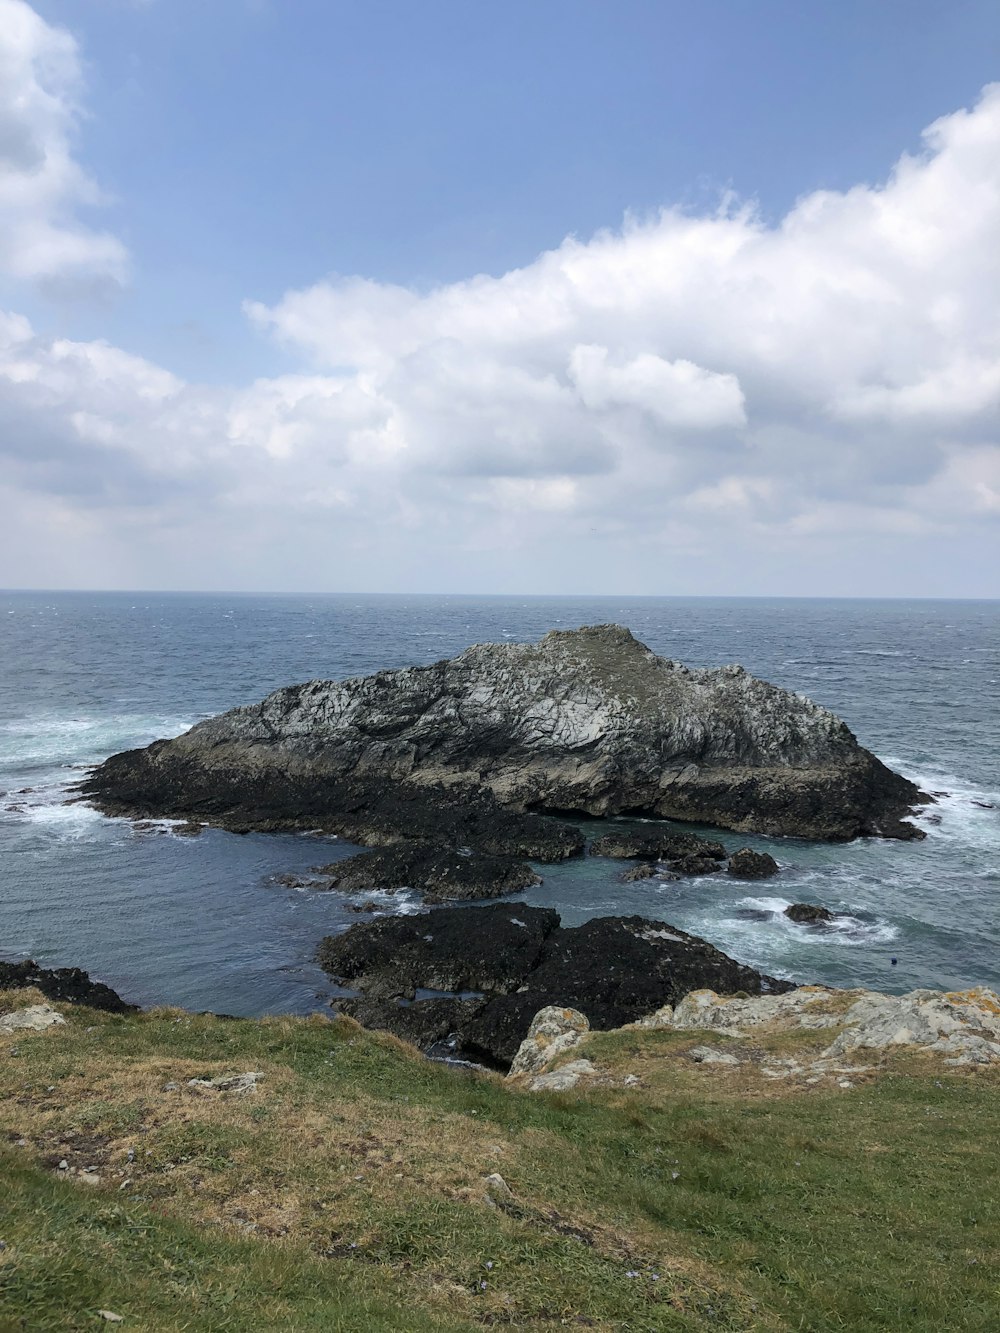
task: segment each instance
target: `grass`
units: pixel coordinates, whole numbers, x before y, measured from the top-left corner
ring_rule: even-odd
[[[956,1070],[902,1055],[845,1091],[835,1081],[763,1080],[755,1067],[695,1066],[684,1053],[712,1036],[648,1030],[592,1035],[584,1053],[604,1069],[638,1074],[641,1086],[541,1095],[430,1063],[391,1037],[325,1018],[233,1021],[166,1010],[119,1018],[61,1005],[68,1025],[0,1041],[0,1241],[0,1329],[57,1330],[107,1326],[98,1310],[122,1314],[125,1328],[156,1330],[468,1330],[488,1327],[671,1330],[994,1330],[1000,1309],[1000,1211],[994,1197],[1000,1162],[1000,1108],[995,1070]],[[264,1075],[256,1091],[241,1096],[188,1087],[188,1079],[245,1070]],[[499,1209],[487,1203],[487,1175],[501,1173],[515,1201]],[[0,1013],[40,998],[29,991],[0,996]]]

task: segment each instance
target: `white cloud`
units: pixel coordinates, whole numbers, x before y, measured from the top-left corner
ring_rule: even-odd
[[[423,292],[357,278],[325,280],[267,306],[249,302],[248,317],[301,357],[302,370],[228,390],[196,387],[107,344],[40,339],[18,316],[0,317],[0,408],[19,486],[101,511],[110,549],[147,547],[153,582],[178,582],[167,560],[202,560],[208,584],[329,586],[552,587],[706,590],[866,591],[881,572],[883,591],[915,591],[961,547],[967,562],[996,538],[1000,457],[1000,84],[971,109],[943,117],[926,131],[921,154],[903,157],[883,184],[804,196],[775,227],[732,201],[706,217],[668,210],[583,241],[572,239],[503,277],[478,276]],[[950,590],[967,587],[956,569]]]
[[[68,277],[122,281],[127,263],[124,247],[113,235],[88,228],[75,213],[80,207],[101,203],[100,191],[73,157],[72,147],[79,111],[81,68],[77,45],[69,32],[46,23],[24,0],[0,0],[0,270],[20,280],[51,281]]]

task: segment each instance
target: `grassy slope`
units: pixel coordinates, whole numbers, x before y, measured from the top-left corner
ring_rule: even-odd
[[[1000,1112],[995,1071],[956,1072],[914,1059],[900,1060],[851,1089],[765,1083],[749,1074],[692,1065],[682,1054],[697,1039],[666,1031],[594,1035],[586,1054],[607,1068],[639,1073],[644,1086],[542,1096],[430,1064],[402,1044],[341,1019],[230,1021],[166,1011],[116,1018],[65,1006],[68,1026],[0,1042],[0,1330],[104,1327],[100,1308],[125,1315],[124,1327],[154,1330],[456,1330],[493,1326],[635,1330],[993,1330],[998,1324]],[[266,1075],[257,1091],[241,1097],[188,1088],[188,1078],[250,1069]],[[484,1177],[498,1170],[518,1200],[512,1212],[487,1206]],[[0,998],[0,1012],[41,998],[24,991]],[[101,1178],[85,1184],[75,1169]]]

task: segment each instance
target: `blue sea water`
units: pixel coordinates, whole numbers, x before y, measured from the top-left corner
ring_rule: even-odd
[[[1000,602],[758,599],[296,596],[52,593],[0,593],[0,956],[83,967],[140,1004],[169,1003],[227,1013],[306,1012],[322,1006],[333,990],[312,959],[318,939],[359,919],[340,895],[286,887],[276,879],[351,853],[345,844],[297,835],[234,835],[214,830],[186,839],[161,822],[145,827],[106,818],[66,797],[85,769],[113,752],[178,733],[198,720],[298,680],[349,676],[453,655],[473,642],[535,640],[549,629],[613,621],[626,625],[655,651],[695,666],[740,662],[757,675],[810,696],[839,713],[869,749],[940,797],[921,817],[929,835],[923,843],[866,841],[834,846],[723,834],[730,848],[748,844],[771,851],[782,865],[780,877],[757,886],[714,876],[665,884],[620,882],[621,864],[589,858],[543,869],[544,883],[522,897],[558,909],[570,925],[594,915],[633,912],[668,921],[771,973],[798,979],[893,990],[1000,983]],[[792,901],[816,902],[848,915],[836,930],[822,932],[791,924],[781,910]],[[384,901],[385,910],[420,910],[406,895]]]

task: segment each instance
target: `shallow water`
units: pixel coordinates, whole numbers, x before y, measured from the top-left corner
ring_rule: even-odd
[[[274,879],[351,853],[348,846],[295,835],[233,835],[214,830],[186,839],[162,823],[144,829],[65,802],[68,788],[87,766],[116,751],[175,734],[201,718],[299,680],[352,675],[449,656],[473,642],[536,639],[548,629],[611,621],[625,624],[655,650],[694,666],[739,662],[756,674],[811,696],[844,716],[863,743],[927,789],[949,793],[922,814],[929,836],[923,843],[865,842],[832,846],[722,834],[728,847],[751,845],[772,852],[783,866],[780,878],[753,885],[715,876],[664,884],[620,882],[621,864],[592,858],[541,869],[546,881],[522,899],[557,908],[569,925],[599,914],[633,912],[666,920],[775,975],[894,990],[1000,982],[1000,603],[984,602],[623,598],[315,597],[0,593],[0,955],[86,968],[131,999],[242,1014],[312,1010],[332,991],[311,958],[320,936],[359,920],[340,895],[285,887]],[[833,931],[796,926],[781,913],[793,901],[813,901],[847,914]],[[418,910],[411,897],[384,898],[385,910]]]

